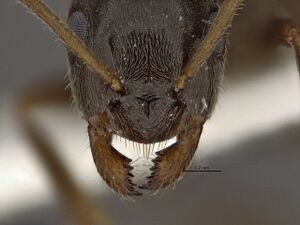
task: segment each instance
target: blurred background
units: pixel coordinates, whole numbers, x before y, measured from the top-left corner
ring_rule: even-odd
[[[300,83],[293,50],[285,47],[274,47],[268,36],[268,26],[273,18],[291,18],[300,24],[300,4],[298,0],[248,0],[245,8],[236,19],[233,25],[225,80],[215,112],[206,125],[196,154],[193,160],[192,168],[206,167],[223,171],[219,173],[188,173],[175,189],[164,191],[153,197],[138,198],[135,203],[121,200],[109,190],[97,173],[92,159],[86,130],[87,124],[82,119],[80,114],[68,104],[51,105],[39,108],[32,112],[37,122],[47,131],[47,135],[55,145],[57,152],[79,186],[103,208],[113,224],[148,225],[192,225],[201,224],[210,225],[255,224],[267,225],[298,224],[300,220]],[[16,118],[17,101],[20,94],[36,86],[42,88],[56,82],[63,83],[67,68],[65,50],[52,33],[25,9],[14,0],[0,0],[0,7],[0,225],[72,224],[72,220],[65,214],[65,210],[46,170],[22,131]],[[68,1],[48,1],[46,1],[61,18],[65,18]]]

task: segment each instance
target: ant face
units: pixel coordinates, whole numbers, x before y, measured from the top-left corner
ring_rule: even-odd
[[[99,172],[108,184],[117,192],[124,195],[139,195],[146,191],[151,191],[166,187],[176,181],[182,174],[189,164],[197,147],[203,125],[213,109],[223,71],[226,38],[222,38],[213,53],[199,70],[197,75],[187,83],[186,88],[180,92],[175,92],[174,87],[181,72],[194,50],[195,45],[204,38],[216,14],[216,1],[203,1],[195,3],[188,1],[108,1],[102,4],[88,4],[84,1],[75,1],[70,9],[68,21],[69,25],[77,35],[97,57],[102,59],[105,64],[116,72],[124,87],[124,92],[118,93],[113,91],[94,73],[70,52],[69,59],[71,70],[70,79],[74,97],[89,124],[89,133],[91,146],[95,162]]]

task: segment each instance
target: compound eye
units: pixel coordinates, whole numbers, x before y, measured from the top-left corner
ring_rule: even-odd
[[[74,32],[82,41],[86,42],[88,38],[88,22],[86,17],[83,13],[79,11],[75,11],[69,16],[68,20],[68,24],[70,27]]]

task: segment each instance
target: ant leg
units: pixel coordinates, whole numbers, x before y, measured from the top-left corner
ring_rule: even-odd
[[[97,225],[104,225],[111,224],[102,213],[104,210],[99,209],[79,187],[69,174],[63,163],[55,152],[55,149],[43,134],[42,129],[36,124],[33,121],[30,117],[30,112],[35,108],[45,105],[69,102],[71,95],[69,91],[64,90],[63,85],[53,85],[50,87],[36,88],[32,88],[30,92],[23,93],[18,105],[18,118],[27,137],[33,144],[37,153],[47,170],[60,196],[63,200],[67,211],[74,220],[75,224],[80,225],[94,224]]]
[[[292,21],[279,21],[277,26],[276,24],[277,34],[278,39],[286,45],[293,47],[295,50],[297,63],[299,72],[300,72],[300,26]]]

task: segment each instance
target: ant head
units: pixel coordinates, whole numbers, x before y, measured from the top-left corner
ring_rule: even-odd
[[[197,72],[197,76],[187,82],[186,87],[177,94],[174,89],[183,69],[188,62],[196,46],[205,36],[216,14],[216,5],[209,1],[203,1],[199,3],[181,3],[177,1],[120,1],[109,1],[105,4],[91,5],[82,0],[82,5],[74,3],[70,10],[68,21],[69,25],[91,51],[116,73],[123,86],[124,92],[120,93],[115,92],[74,54],[70,53],[69,58],[71,70],[70,77],[73,94],[89,124],[89,134],[93,155],[100,174],[115,191],[125,195],[135,195],[140,194],[147,190],[155,190],[169,185],[178,179],[189,164],[196,149],[203,125],[213,108],[217,94],[220,79],[222,75],[226,41],[220,41],[214,52]],[[144,170],[139,175],[136,170]]]
[[[72,30],[60,22],[58,18],[39,0],[19,0],[29,7],[58,34],[69,50],[70,74],[69,78],[74,98],[89,124],[89,133],[91,148],[98,171],[113,190],[123,195],[140,195],[144,190],[151,191],[166,187],[175,182],[183,173],[189,164],[196,149],[202,130],[203,125],[213,109],[222,75],[226,41],[224,34],[242,0],[225,0],[216,14],[218,1],[185,1],[173,0],[165,1],[151,0],[134,1],[122,0],[94,1],[72,0],[68,16],[68,23]]]

